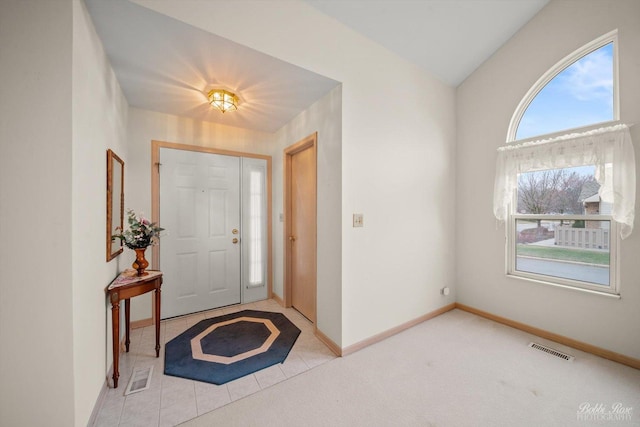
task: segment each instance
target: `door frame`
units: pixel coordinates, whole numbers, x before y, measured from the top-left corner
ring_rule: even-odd
[[[285,247],[284,266],[284,307],[292,307],[292,243],[287,237],[291,235],[292,229],[292,193],[291,189],[292,179],[291,173],[292,167],[292,156],[307,149],[311,149],[315,169],[314,178],[314,183],[312,196],[313,204],[312,212],[314,212],[312,220],[314,230],[312,234],[313,238],[313,254],[311,268],[315,279],[313,283],[313,304],[314,318],[309,320],[316,326],[317,314],[317,131],[292,145],[284,149],[283,170],[284,226],[283,242]]]
[[[272,289],[272,277],[273,273],[272,262],[272,157],[267,155],[219,149],[215,148],[152,140],[151,143],[151,185],[152,207],[152,222],[160,224],[160,178],[159,174],[160,160],[160,148],[167,148],[180,150],[241,157],[261,159],[265,160],[267,164],[267,178],[266,182],[267,198],[267,298],[272,298],[273,294]],[[159,246],[156,245],[152,247],[152,268],[158,269],[159,265]],[[155,320],[156,315],[154,307],[153,312],[153,317]]]

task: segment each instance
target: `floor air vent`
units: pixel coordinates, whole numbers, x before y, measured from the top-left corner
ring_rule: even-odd
[[[573,361],[575,357],[561,352],[552,348],[539,344],[531,342],[530,342],[528,346],[535,349],[542,351],[554,356],[568,361]]]
[[[124,394],[127,395],[137,392],[145,390],[149,388],[152,374],[153,370],[153,366],[148,367],[140,368],[135,368],[132,375],[126,390]]]

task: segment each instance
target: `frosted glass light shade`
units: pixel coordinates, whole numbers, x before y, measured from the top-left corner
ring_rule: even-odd
[[[227,111],[232,111],[237,110],[238,101],[238,97],[234,94],[228,91],[220,89],[212,89],[208,94],[209,103],[213,106],[217,108],[223,113]]]

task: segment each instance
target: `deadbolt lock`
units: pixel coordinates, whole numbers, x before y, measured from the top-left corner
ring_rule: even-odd
[[[239,230],[238,232],[238,229],[233,229],[232,232],[232,234],[238,234]]]

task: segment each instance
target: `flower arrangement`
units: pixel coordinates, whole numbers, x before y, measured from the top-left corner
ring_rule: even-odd
[[[113,239],[118,238],[130,249],[142,249],[158,243],[160,232],[164,230],[156,224],[141,216],[137,216],[133,210],[129,209],[127,212],[129,229],[126,231],[121,230],[119,226],[116,230],[120,231],[120,233],[113,236]]]

